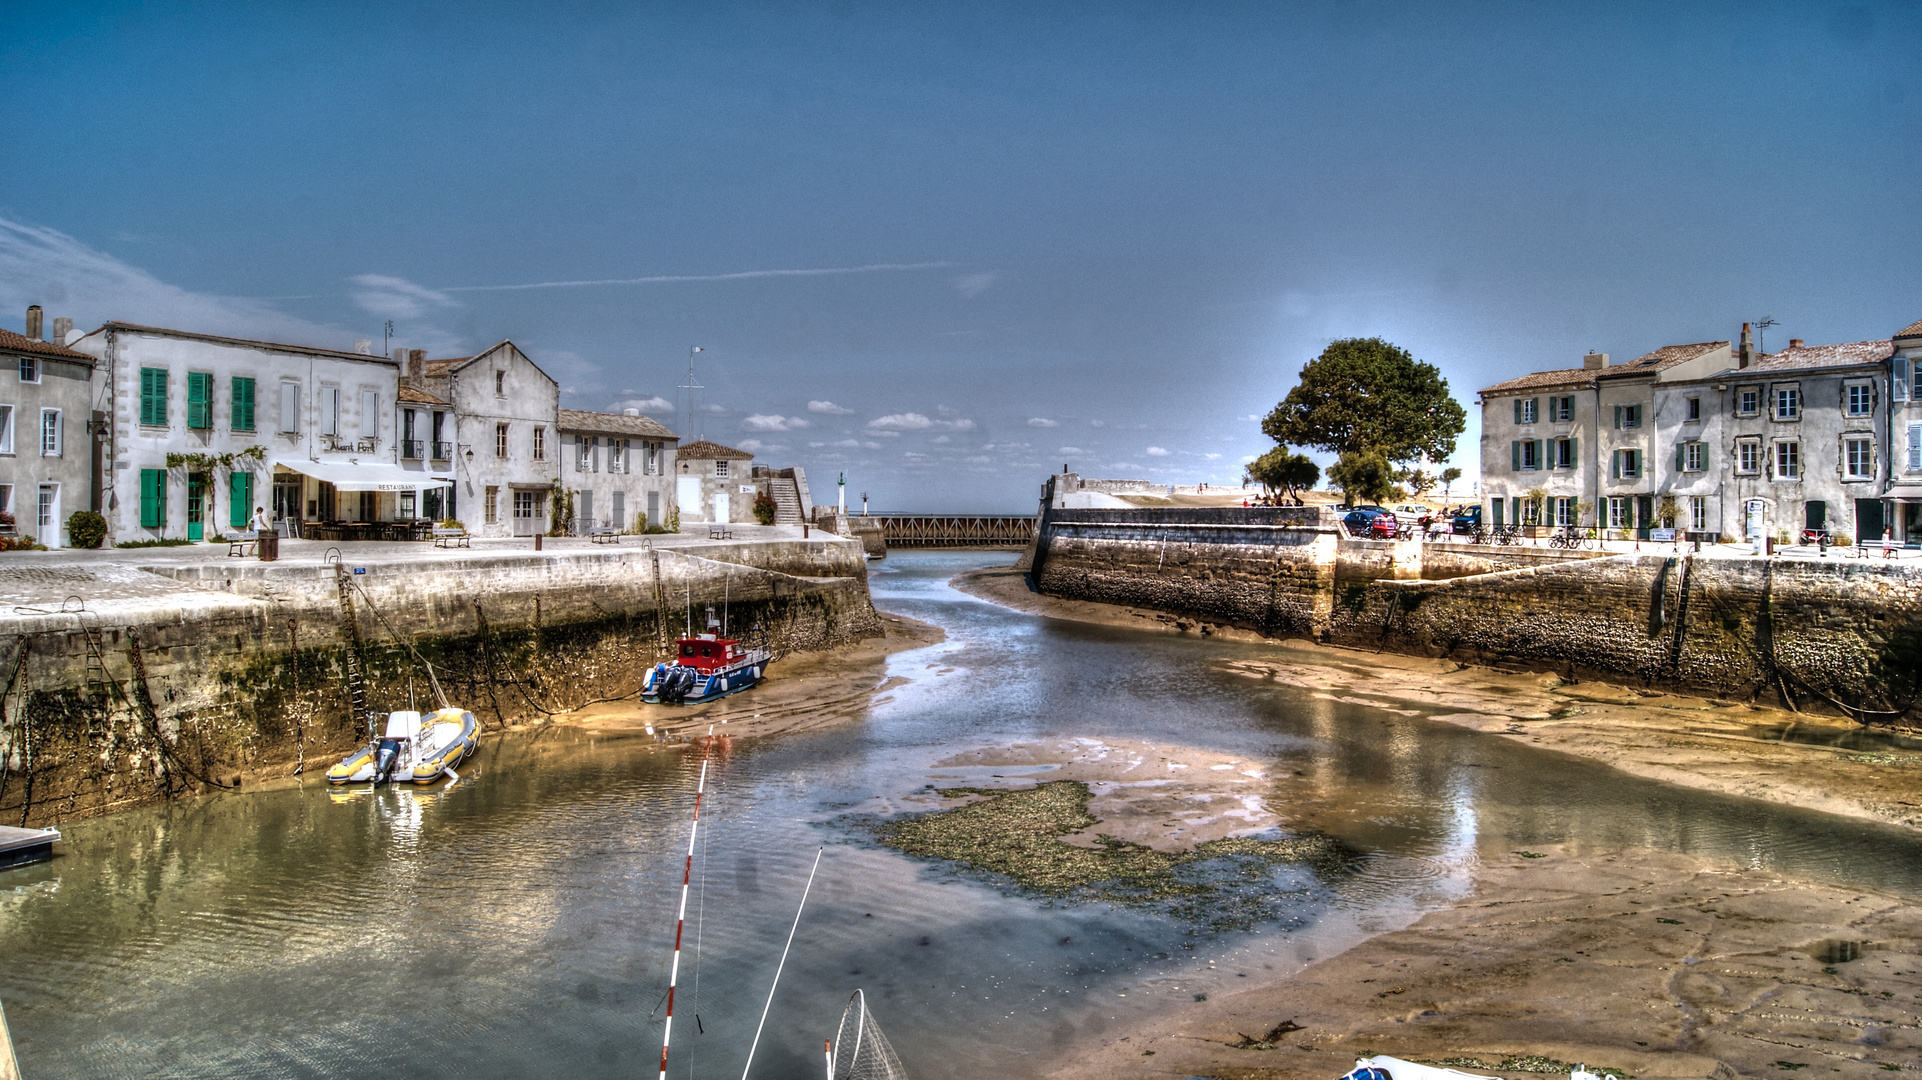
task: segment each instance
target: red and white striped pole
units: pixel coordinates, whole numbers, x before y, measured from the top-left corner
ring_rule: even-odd
[[[704,745],[687,855],[684,870],[683,886],[680,900],[673,957],[666,1000],[666,1016],[664,1028],[659,1080],[666,1080],[669,1044],[671,1039],[671,1033],[674,999],[681,953],[681,942],[691,877],[691,868],[698,828],[698,819],[713,736],[713,726],[711,725]]]

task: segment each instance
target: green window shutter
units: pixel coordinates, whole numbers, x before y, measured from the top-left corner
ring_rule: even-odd
[[[1530,403],[1537,421],[1544,419],[1541,414],[1540,407],[1540,398],[1530,399]]]
[[[1615,405],[1613,411],[1613,427],[1620,430],[1623,426],[1623,407],[1619,405]]]
[[[1545,439],[1535,440],[1535,454],[1536,468],[1545,470],[1550,467],[1546,454],[1548,443]]]
[[[1677,472],[1684,470],[1685,460],[1685,450],[1686,444],[1678,442],[1675,447],[1675,462],[1674,467]]]
[[[1699,456],[1700,470],[1707,471],[1709,467],[1709,443],[1703,442],[1700,447]]]
[[[1579,447],[1577,438],[1572,437],[1568,440],[1569,446],[1569,460],[1571,469],[1580,469]]]
[[[141,391],[140,424],[147,426],[167,426],[167,391],[168,371],[163,368],[141,368]]]
[[[165,500],[166,478],[165,470],[155,469],[144,469],[140,471],[141,483],[140,524],[146,528],[161,528],[165,522]]]
[[[238,529],[245,528],[251,520],[253,474],[248,472],[236,471],[230,473],[230,522],[232,527]]]
[[[188,372],[188,428],[198,430],[204,430],[211,427],[212,404],[212,375],[204,372]]]
[[[1621,451],[1617,450],[1611,453],[1611,478],[1618,479],[1621,477]]]
[[[1512,400],[1513,416],[1513,422],[1519,425],[1522,421],[1522,406],[1520,398]]]
[[[255,382],[254,378],[237,376],[232,379],[230,428],[235,431],[255,431]]]
[[[1520,441],[1511,441],[1511,471],[1519,471],[1521,467]]]

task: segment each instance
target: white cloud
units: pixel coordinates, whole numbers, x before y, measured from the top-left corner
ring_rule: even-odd
[[[932,440],[933,443],[938,444],[948,444],[952,442],[952,438],[947,435],[941,435]]]
[[[954,279],[955,288],[968,298],[972,298],[987,290],[997,281],[999,275],[993,271],[961,276]]]
[[[843,448],[877,450],[881,449],[881,444],[877,442],[859,440],[851,438],[833,443],[832,446]]]
[[[1072,446],[1063,446],[1058,448],[1058,452],[1065,455],[1074,456],[1081,455],[1087,453],[1084,449]]]
[[[1054,420],[1045,418],[1036,417],[1030,418],[1027,422],[1028,426],[1040,428],[1051,428],[1059,426],[1058,422]]]
[[[674,403],[658,395],[644,397],[636,397],[613,402],[609,408],[617,411],[622,409],[633,408],[645,413],[672,412],[676,407]]]
[[[822,400],[810,400],[807,405],[807,410],[812,413],[834,415],[852,415],[856,410],[843,407],[830,401]]]
[[[417,319],[436,309],[457,306],[457,302],[443,293],[394,276],[374,274],[362,274],[349,279],[356,287],[352,295],[357,304],[370,313],[393,319]]]
[[[731,411],[723,406],[717,404],[709,403],[699,407],[698,411],[711,415],[728,415]]]
[[[1205,459],[1210,461],[1219,459],[1222,455],[1218,453],[1206,453],[1202,455]]]
[[[798,417],[785,417],[779,414],[753,414],[744,418],[742,424],[745,430],[768,432],[780,432],[809,427],[808,421]]]
[[[973,464],[990,463],[994,459],[985,455],[964,457],[964,462]]]
[[[1240,458],[1240,463],[1244,465],[1254,462],[1258,457],[1255,455],[1246,455]]]
[[[787,445],[775,443],[765,443],[756,439],[748,439],[738,442],[738,448],[755,453],[784,451],[788,449]]]
[[[1238,420],[1248,422],[1258,422],[1261,418],[1255,414],[1248,414],[1248,415],[1237,417]]]
[[[876,437],[897,438],[901,437],[901,432],[892,430],[871,430],[867,434]]]
[[[964,418],[952,420],[933,420],[923,414],[909,412],[883,416],[870,421],[867,425],[871,433],[913,431],[970,431],[975,429],[975,423],[970,419]],[[944,407],[942,411],[951,412]]]
[[[1145,451],[1148,455],[1158,457],[1170,456],[1171,451],[1157,446],[1148,446]]]
[[[1093,420],[1089,422],[1091,426],[1098,428],[1106,426],[1104,421],[1100,420]]]

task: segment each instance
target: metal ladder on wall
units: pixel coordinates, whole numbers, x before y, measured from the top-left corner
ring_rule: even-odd
[[[657,644],[657,656],[667,655],[669,648],[665,618],[665,594],[662,580],[659,550],[651,550],[653,575],[653,588],[656,616]]]
[[[367,708],[367,695],[360,662],[362,643],[352,599],[352,582],[343,563],[336,553],[333,559],[335,570],[341,634],[348,647],[345,651],[344,665],[352,719],[364,719],[371,734],[374,730],[374,720]]]

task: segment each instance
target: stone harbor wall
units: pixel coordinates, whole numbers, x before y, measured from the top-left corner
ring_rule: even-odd
[[[1296,522],[1268,515],[1145,509],[1128,511],[1053,511],[1027,559],[1032,582],[1046,595],[1157,610],[1191,621],[1201,633],[1219,625],[1365,648],[1557,671],[1566,675],[1681,689],[1749,700],[1765,695],[1784,704],[1877,711],[1906,706],[1922,664],[1922,573],[1894,561],[1652,553],[1607,555],[1531,548],[1357,540],[1308,515]]]
[[[541,719],[593,702],[636,694],[641,675],[686,629],[703,630],[709,606],[737,637],[758,628],[780,654],[837,647],[882,632],[867,591],[866,562],[857,543],[831,538],[539,553],[448,552],[444,558],[356,559],[353,545],[343,545],[360,648],[350,651],[333,565],[300,562],[133,566],[122,561],[18,569],[17,573],[63,576],[43,586],[76,595],[66,604],[15,605],[0,623],[0,821],[43,823],[267,774],[284,775],[298,762],[322,771],[365,735],[365,722],[351,715],[344,672],[351,651],[360,664],[373,714],[432,703],[427,664],[451,702],[474,711],[486,728]]]

